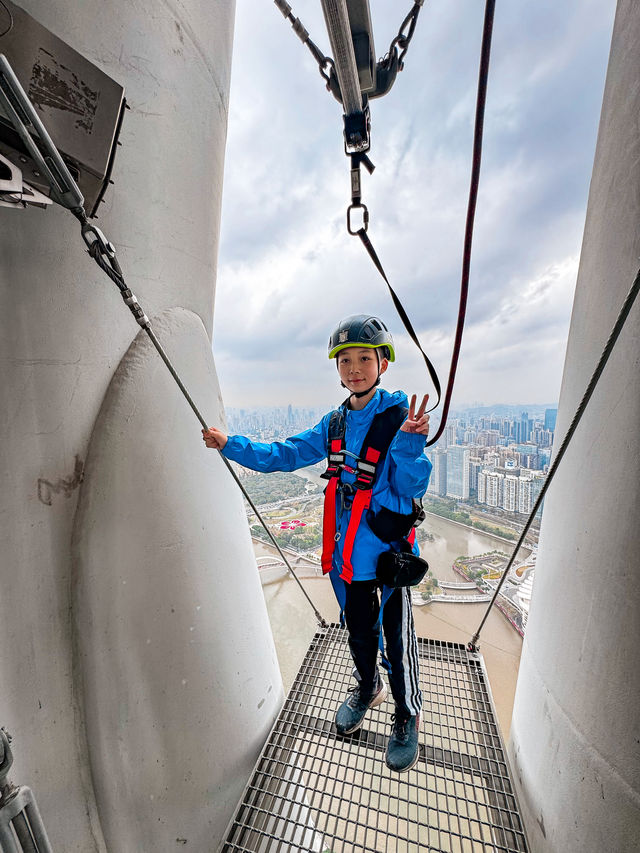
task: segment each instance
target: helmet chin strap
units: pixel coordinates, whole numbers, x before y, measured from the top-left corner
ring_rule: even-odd
[[[380,370],[381,363],[378,349],[377,346],[374,350],[376,354],[378,366],[378,375],[376,381],[367,389],[363,391],[359,392],[352,392],[350,396],[356,397],[358,399],[363,397],[370,393],[372,390],[380,384],[381,371]],[[341,380],[341,387],[346,388],[345,384]],[[336,365],[338,364],[337,359],[338,358],[336,355]]]

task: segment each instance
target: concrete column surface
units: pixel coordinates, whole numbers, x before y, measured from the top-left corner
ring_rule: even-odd
[[[535,584],[517,685],[509,750],[533,853],[566,851],[632,853],[640,845],[640,586],[638,582],[640,482],[640,304],[635,305],[547,497],[542,526]],[[566,432],[637,271],[640,253],[640,6],[633,0],[619,0],[615,23],[558,414],[556,448]]]
[[[12,731],[15,762],[9,778],[33,788],[55,851],[88,851],[213,850],[282,698],[282,688],[239,493],[216,454],[203,448],[198,422],[111,283],[86,254],[76,220],[56,206],[47,210],[0,210],[0,647],[0,723]],[[124,86],[128,103],[113,174],[98,224],[116,246],[125,275],[205,417],[214,425],[223,423],[223,408],[210,350],[234,11],[234,0],[118,0],[71,3],[66,0],[20,0],[25,10]]]

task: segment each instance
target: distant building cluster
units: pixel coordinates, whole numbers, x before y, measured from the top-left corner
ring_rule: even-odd
[[[462,500],[474,499],[486,506],[514,513],[529,514],[540,492],[550,462],[557,412],[556,408],[543,410],[530,417],[527,411],[517,415],[479,414],[470,409],[451,418],[439,442],[427,452],[433,466],[428,494]],[[325,408],[308,408],[289,406],[239,409],[231,408],[226,409],[228,429],[231,434],[242,434],[259,441],[281,440],[318,423],[325,413]]]
[[[549,465],[556,421],[557,409],[546,409],[543,417],[529,417],[528,412],[522,412],[519,417],[500,417],[496,415],[474,415],[469,412],[450,420],[441,439],[436,446],[428,451],[433,467],[428,494],[463,500],[474,498],[481,504],[514,513],[530,514],[543,486],[545,475]]]
[[[306,408],[289,405],[284,407],[238,408],[226,408],[227,424],[229,433],[248,436],[256,440],[265,442],[279,440],[313,426],[320,421],[326,412],[326,408]]]

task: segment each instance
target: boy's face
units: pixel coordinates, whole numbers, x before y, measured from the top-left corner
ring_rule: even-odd
[[[340,378],[347,389],[351,392],[359,392],[371,387],[376,382],[378,375],[386,371],[389,361],[385,358],[381,358],[378,362],[379,352],[371,348],[365,348],[354,346],[340,351],[337,356],[337,365]]]

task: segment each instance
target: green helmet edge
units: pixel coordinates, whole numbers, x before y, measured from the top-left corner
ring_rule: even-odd
[[[393,345],[388,343],[382,344],[369,344],[356,342],[354,343],[348,343],[337,345],[331,350],[330,349],[328,357],[331,360],[341,351],[348,348],[387,349],[389,354],[388,359],[391,363],[395,361],[395,351]]]

